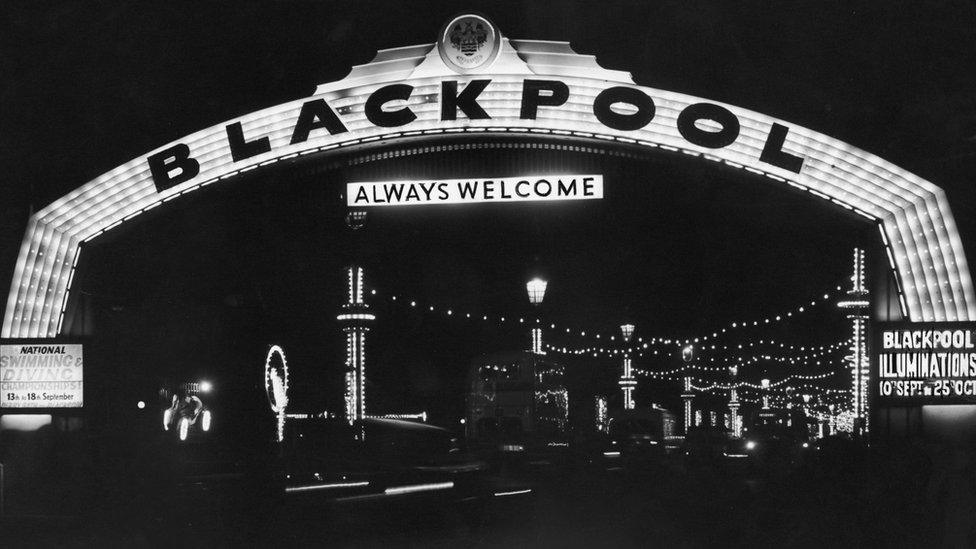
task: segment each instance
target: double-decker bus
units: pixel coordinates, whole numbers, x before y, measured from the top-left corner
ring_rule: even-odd
[[[478,445],[496,445],[500,450],[519,451],[534,447],[566,444],[569,430],[569,397],[565,382],[565,366],[542,355],[529,352],[506,352],[478,356],[470,363],[466,409],[466,434],[469,440]]]

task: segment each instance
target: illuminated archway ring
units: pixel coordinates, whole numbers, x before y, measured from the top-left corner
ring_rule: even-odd
[[[265,390],[272,412],[279,414],[284,414],[288,403],[288,397],[289,375],[286,357],[282,348],[278,345],[273,345],[268,351],[264,368],[264,382]],[[272,365],[272,359],[277,354],[281,362],[281,368],[277,368]]]
[[[289,373],[286,358],[282,348],[278,345],[272,345],[267,353],[264,368],[264,386],[271,410],[276,415],[277,421],[277,438],[280,443],[283,439],[288,401]],[[273,366],[272,361],[275,354],[279,357],[281,364],[280,368]]]
[[[99,177],[40,210],[31,218],[19,253],[0,337],[55,338],[61,330],[81,244],[148,211],[209,185],[254,170],[270,169],[311,154],[327,155],[350,146],[376,146],[420,136],[466,133],[548,135],[589,142],[594,140],[680,152],[751,172],[802,190],[876,222],[897,282],[902,310],[913,321],[976,320],[976,298],[961,241],[945,194],[939,187],[876,156],[825,135],[747,110],[678,93],[634,85],[628,73],[603,69],[589,56],[576,55],[566,43],[503,40],[502,52],[495,64],[478,74],[456,75],[441,61],[433,45],[381,50],[372,63],[357,67],[342,81],[319,86],[313,96],[264,109],[195,133],[127,163]],[[719,148],[702,147],[686,140],[678,129],[677,116],[689,106],[704,102],[723,107],[736,116],[741,129],[733,142]],[[639,130],[614,130],[598,120],[592,107],[598,93],[616,86],[638,89],[654,100],[654,118]],[[456,120],[441,120],[442,82],[455,80],[459,91],[473,79],[491,79],[476,101],[492,118],[471,120],[458,110]],[[408,100],[387,102],[384,111],[408,107],[416,118],[397,128],[377,127],[365,116],[366,101],[374,91],[393,84],[413,86]],[[157,189],[147,158],[183,146],[200,166],[196,176],[169,188]],[[536,118],[521,118],[520,106],[525,79],[563,81],[569,88],[568,98],[561,106],[539,106]],[[348,131],[332,134],[326,128],[314,129],[305,140],[293,144],[296,122],[304,104],[323,99]],[[804,159],[798,174],[760,159],[775,123],[787,130],[781,151]],[[266,137],[269,150],[235,160],[228,141],[235,125],[239,140],[252,143]]]

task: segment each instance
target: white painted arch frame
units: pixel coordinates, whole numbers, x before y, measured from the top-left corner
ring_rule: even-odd
[[[874,155],[824,135],[752,111],[683,94],[635,85],[628,73],[600,68],[592,56],[577,55],[565,42],[503,40],[499,59],[476,74],[456,75],[440,59],[433,44],[379,51],[372,63],[356,67],[344,80],[319,86],[314,95],[251,113],[227,123],[241,122],[246,139],[270,138],[271,151],[234,163],[227,141],[226,123],[202,130],[133,160],[93,180],[37,212],[30,220],[18,257],[0,333],[5,338],[53,338],[60,334],[82,243],[159,206],[208,185],[314,153],[325,154],[353,145],[381,145],[416,136],[462,133],[548,135],[634,145],[680,152],[762,175],[848,209],[878,224],[898,286],[901,307],[912,321],[976,320],[976,298],[963,248],[946,196],[939,187]],[[721,105],[738,117],[741,132],[733,143],[717,150],[688,143],[677,130],[676,117],[686,106],[703,102]],[[652,121],[640,130],[618,132],[600,123],[592,112],[593,99],[600,91],[613,86],[637,87],[653,99],[657,110]],[[364,116],[364,102],[373,91],[394,82],[415,87],[406,103],[418,118],[401,128],[375,127]],[[146,158],[179,143],[186,144],[201,167],[197,176],[179,185],[157,193]],[[491,78],[491,82],[477,100],[492,118],[472,121],[459,113],[455,121],[441,120],[439,98],[442,80],[458,80],[458,90],[476,78]],[[313,131],[308,140],[291,146],[290,138],[303,103],[323,98],[337,113],[349,132],[332,135],[324,130]],[[526,78],[559,80],[569,85],[569,101],[558,107],[540,107],[536,119],[519,118],[522,83]],[[774,122],[789,128],[782,150],[805,159],[798,174],[760,161],[760,153]]]

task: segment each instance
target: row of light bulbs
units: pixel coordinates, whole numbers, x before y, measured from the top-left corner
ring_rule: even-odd
[[[801,345],[788,344],[771,339],[759,339],[761,340],[738,344],[718,346],[714,345],[701,347],[702,350],[743,350],[747,348],[751,348],[765,346],[789,350],[810,351],[824,351],[838,349],[851,341],[847,340],[833,344],[816,346],[812,345],[801,346]]]
[[[717,362],[732,365],[745,365],[756,362],[761,359],[794,364],[802,363],[812,359],[825,356],[842,349],[852,341],[848,339],[834,344],[812,347],[802,347],[810,349],[820,349],[803,355],[791,356],[758,355],[744,356],[740,355],[724,357],[708,357],[707,361],[712,363]],[[544,343],[544,347],[549,351],[557,353],[572,355],[589,355],[594,357],[603,356],[609,357],[622,356],[676,356],[682,354],[682,349],[679,348],[671,352],[664,351],[660,352],[656,349],[644,351],[633,348],[623,349],[609,349],[602,347],[595,347],[580,349],[573,349]],[[719,371],[726,368],[717,366],[714,371]],[[697,360],[706,360],[704,357]]]
[[[850,339],[830,345],[824,346],[824,350],[808,352],[804,354],[787,356],[767,354],[746,356],[740,355],[717,357],[708,357],[707,362],[720,362],[726,364],[754,361],[761,359],[770,361],[796,363],[824,357],[836,352],[846,350],[844,346],[850,344]]]
[[[782,314],[771,317],[766,317],[762,320],[744,321],[742,322],[734,321],[717,331],[711,334],[683,340],[682,344],[687,345],[694,343],[698,343],[721,337],[720,334],[726,334],[729,330],[762,326],[782,322],[807,311],[810,307],[814,307],[820,304],[828,302],[832,299],[832,292],[829,291],[823,294],[822,299],[814,299],[809,302],[809,305],[801,305]],[[837,285],[834,291],[841,292],[843,287]]]
[[[708,366],[704,366],[696,364],[686,364],[681,366],[667,370],[653,370],[638,368],[633,369],[636,375],[653,378],[660,378],[674,375],[682,372],[693,371],[721,374],[729,374],[729,367],[722,366],[718,367]],[[805,367],[820,366],[824,365],[822,360],[817,360],[812,363],[790,363],[790,366],[801,366]],[[744,363],[736,367],[747,367],[762,362],[758,359],[757,361]],[[835,366],[843,367],[844,363],[840,363]]]
[[[673,345],[684,346],[717,339],[730,330],[767,325],[785,321],[794,316],[806,312],[810,308],[831,300],[831,293],[827,292],[819,299],[810,300],[809,305],[802,305],[775,316],[765,318],[761,320],[731,322],[719,330],[698,337],[682,339],[676,338],[653,337],[646,339],[642,337],[637,338],[639,346],[630,348],[630,352],[646,349],[651,345]],[[450,307],[439,308],[397,295],[390,295],[389,300],[398,304],[404,303],[415,309],[425,310],[432,313],[443,312],[445,316],[494,322],[500,324],[531,324],[544,325],[539,318],[529,318],[517,316],[477,314],[462,312]],[[613,334],[609,335],[598,332],[588,331],[560,325],[549,322],[549,329],[575,336],[603,341],[616,341],[619,337]],[[371,295],[377,295],[377,289],[371,289]],[[713,344],[711,348],[718,351],[719,346]],[[781,343],[782,348],[795,348]],[[841,291],[843,287],[837,286],[835,291]],[[730,346],[726,345],[720,348],[727,350]],[[802,345],[799,350],[807,350]]]
[[[828,372],[823,374],[807,375],[794,374],[774,383],[771,383],[767,386],[743,381],[732,384],[713,383],[706,386],[698,386],[694,383],[706,383],[709,381],[699,378],[692,378],[691,388],[695,390],[700,391],[723,390],[739,389],[745,387],[764,391],[780,389],[785,390],[782,386],[795,379],[802,380],[818,380],[825,379],[836,374],[836,372]],[[792,386],[788,387],[793,390]]]

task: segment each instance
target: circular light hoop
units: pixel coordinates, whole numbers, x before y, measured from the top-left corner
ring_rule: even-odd
[[[271,410],[278,414],[283,414],[288,404],[288,398],[287,394],[288,390],[289,376],[286,358],[282,348],[277,345],[273,345],[269,350],[266,359],[264,370],[264,386]],[[280,358],[281,362],[281,367],[272,366],[272,358],[277,354]]]

